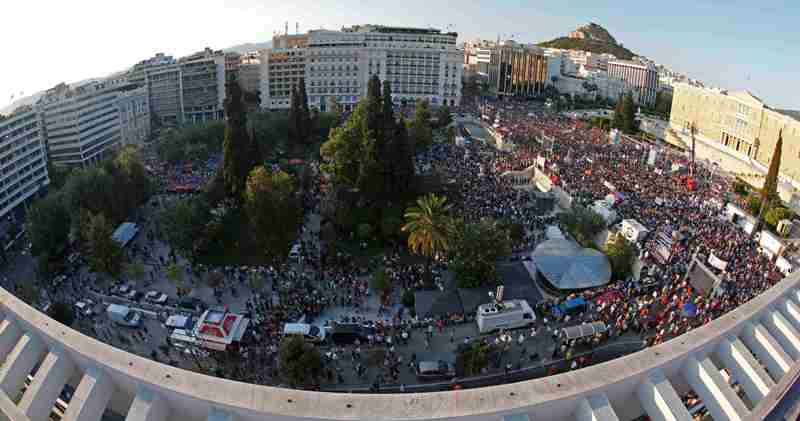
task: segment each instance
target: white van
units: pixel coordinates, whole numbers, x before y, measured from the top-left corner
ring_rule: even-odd
[[[480,305],[477,311],[476,319],[480,333],[486,333],[502,329],[512,329],[526,327],[534,323],[536,319],[535,313],[526,300],[509,300],[498,303],[492,303]]]
[[[325,341],[326,334],[325,330],[320,328],[320,327],[304,323],[287,323],[284,325],[283,334],[284,336],[295,335],[301,336],[310,342],[320,343]]]
[[[197,345],[197,341],[190,331],[182,329],[174,329],[169,336],[170,343],[177,348],[183,348],[192,347]]]

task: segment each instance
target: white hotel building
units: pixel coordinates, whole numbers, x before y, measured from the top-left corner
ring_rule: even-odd
[[[374,75],[391,83],[393,98],[396,105],[411,105],[418,99],[426,99],[433,105],[456,105],[460,103],[463,54],[456,46],[457,33],[444,33],[439,30],[364,25],[344,28],[340,31],[315,30],[303,35],[284,35],[274,37],[272,50],[265,51],[262,56],[261,107],[269,109],[289,109],[291,88],[304,78],[310,106],[324,111],[333,98],[346,110],[352,109],[360,98],[365,95],[368,80]]]
[[[632,93],[635,103],[654,106],[659,85],[658,78],[658,73],[656,67],[651,63],[630,61],[626,60],[613,60],[608,62],[608,73],[609,77],[622,80],[626,86],[626,91]]]
[[[26,110],[4,117],[0,117],[0,219],[6,215],[16,207],[35,195],[43,187],[49,184],[49,178],[47,168],[46,146],[41,132],[40,121],[35,110]]]

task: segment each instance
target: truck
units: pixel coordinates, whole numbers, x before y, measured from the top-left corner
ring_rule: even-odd
[[[109,304],[106,311],[108,316],[111,321],[119,325],[131,327],[138,327],[141,323],[141,314],[127,306],[116,304]]]
[[[535,322],[536,317],[534,312],[526,300],[516,300],[511,300],[479,305],[477,311],[476,320],[480,333],[486,333],[504,329],[512,329],[525,327],[529,326]]]

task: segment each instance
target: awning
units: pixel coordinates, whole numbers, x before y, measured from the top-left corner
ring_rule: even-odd
[[[237,342],[241,341],[241,340],[245,333],[250,321],[251,320],[247,318],[243,318],[239,324],[237,329],[234,333],[232,337],[232,340]]]

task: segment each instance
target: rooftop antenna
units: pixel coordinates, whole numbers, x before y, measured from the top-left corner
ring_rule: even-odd
[[[288,35],[288,21],[285,21],[285,35],[289,36]]]
[[[299,22],[296,22],[296,34],[299,34]]]

